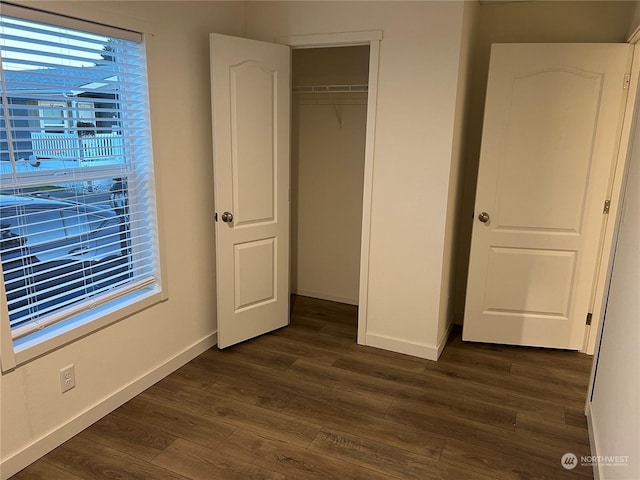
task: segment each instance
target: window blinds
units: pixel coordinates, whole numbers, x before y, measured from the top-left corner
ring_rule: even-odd
[[[107,302],[116,302],[122,296],[157,283],[157,248],[145,57],[142,43],[124,38],[133,34],[109,36],[104,26],[86,31],[63,26],[69,19],[51,24],[9,16],[4,6],[0,21],[0,88],[2,107],[0,114],[0,221],[2,269],[7,299],[7,311],[14,340]]]

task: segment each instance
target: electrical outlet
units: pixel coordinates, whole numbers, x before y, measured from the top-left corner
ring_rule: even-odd
[[[74,366],[73,364],[69,365],[69,366],[65,367],[59,371],[60,382],[61,388],[61,392],[63,393],[75,387],[76,386]]]

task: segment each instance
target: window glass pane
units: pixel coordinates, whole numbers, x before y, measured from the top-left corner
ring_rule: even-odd
[[[36,246],[47,243],[57,241],[66,237],[65,231],[60,212],[55,210],[36,210],[24,209],[19,206],[18,208],[23,211],[23,224],[20,232],[29,246]]]
[[[89,217],[83,213],[70,211],[61,211],[66,233],[68,237],[72,237],[88,233],[91,229],[89,225]]]
[[[139,115],[146,115],[144,97],[137,95],[144,79],[140,69],[141,49],[137,43],[4,17],[3,17],[0,21],[0,44],[7,105],[9,109],[10,122],[16,159],[32,160],[31,165],[38,163],[41,169],[66,169],[121,164],[125,162],[124,153],[127,138],[123,134],[123,122],[135,112]],[[27,173],[29,168],[19,168],[17,173]],[[138,135],[133,131],[129,133],[132,140]]]
[[[8,314],[14,339],[22,341],[38,329],[73,318],[75,314],[105,302],[118,303],[120,297],[154,284],[158,276],[157,248],[144,50],[139,43],[0,15],[1,84],[0,135],[0,254]]]
[[[34,318],[51,313],[152,274],[154,268],[153,251],[141,245],[148,236],[147,220],[133,220],[129,214],[129,194],[127,177],[110,179],[111,189],[99,192],[81,191],[72,184],[51,185],[44,189],[0,190],[0,218],[2,243],[0,252],[12,326],[18,326],[27,318]]]

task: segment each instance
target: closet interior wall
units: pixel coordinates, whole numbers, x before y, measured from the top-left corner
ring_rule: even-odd
[[[353,304],[358,304],[363,183],[364,173],[369,46],[293,49],[292,69],[293,73],[292,122],[291,207],[291,291],[296,294]]]

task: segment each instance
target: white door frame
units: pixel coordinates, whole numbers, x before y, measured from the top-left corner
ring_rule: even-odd
[[[594,292],[595,304],[593,319],[586,346],[587,352],[594,354],[585,406],[585,413],[587,420],[590,443],[593,454],[599,453],[596,433],[594,428],[591,404],[597,373],[599,356],[604,324],[605,310],[607,304],[609,288],[612,279],[613,269],[613,256],[620,226],[620,204],[623,200],[624,189],[630,158],[633,153],[633,143],[638,141],[633,137],[638,134],[638,122],[640,122],[640,64],[637,60],[640,56],[640,28],[639,26],[627,41],[633,45],[633,59],[629,82],[629,88],[621,134],[620,148],[618,153],[612,182],[611,207],[608,221],[605,228],[601,261]],[[598,479],[602,477],[600,466],[596,463],[593,467],[594,478]]]
[[[618,152],[612,166],[608,197],[610,201],[610,208],[602,234],[600,257],[593,284],[592,307],[589,311],[593,313],[591,325],[586,327],[584,347],[581,351],[591,355],[595,354],[598,346],[604,314],[611,275],[613,248],[617,230],[617,219],[622,199],[622,187],[631,147],[632,132],[636,121],[634,114],[636,102],[640,100],[638,96],[638,83],[640,79],[640,62],[637,61],[640,56],[640,26],[630,38],[628,43],[633,44],[633,57],[631,69],[629,73],[628,94],[626,101],[624,115],[619,139]]]
[[[358,322],[358,335],[357,340],[359,344],[365,344],[366,334],[368,297],[371,218],[373,171],[375,136],[375,131],[380,42],[383,36],[381,30],[369,31],[317,34],[277,37],[276,43],[288,45],[292,48],[314,48],[368,45],[370,49],[369,58],[369,69],[365,152],[363,202],[360,268]]]
[[[595,305],[593,313],[593,319],[587,341],[586,352],[594,355],[585,409],[587,416],[590,422],[590,403],[594,386],[597,364],[609,287],[611,281],[613,266],[613,249],[620,225],[619,219],[620,205],[623,199],[623,188],[633,144],[632,142],[637,123],[640,122],[640,115],[635,115],[639,111],[640,95],[640,62],[633,60],[629,84],[629,89],[622,128],[620,146],[617,158],[612,182],[611,205],[608,221],[605,228],[602,255],[595,287]],[[634,45],[634,60],[640,57],[640,26],[629,38],[629,43]]]

